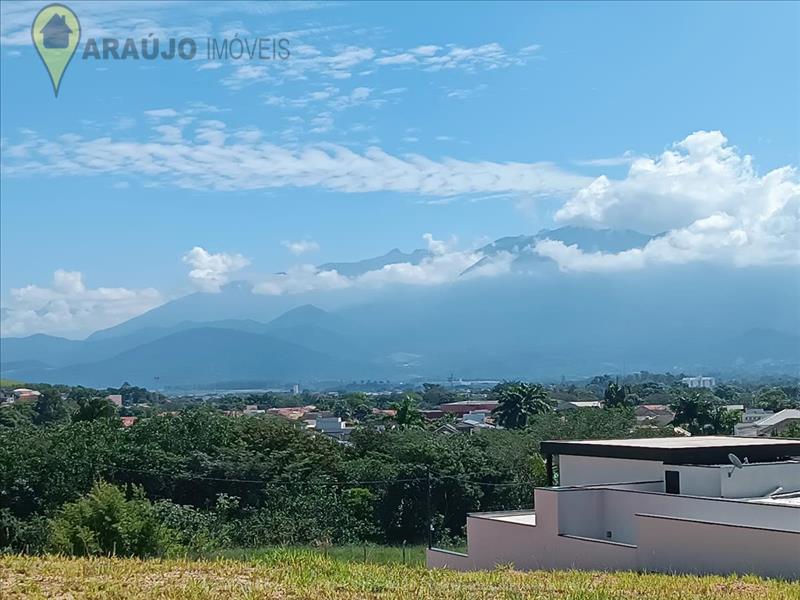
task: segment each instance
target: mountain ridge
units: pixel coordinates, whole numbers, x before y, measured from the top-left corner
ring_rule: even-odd
[[[645,270],[602,274],[562,272],[552,262],[525,251],[538,236],[558,237],[563,243],[581,242],[585,249],[638,247],[654,236],[625,231],[562,228],[525,236],[507,236],[483,247],[483,254],[514,252],[518,269],[489,278],[463,278],[438,286],[398,285],[270,296],[255,295],[247,282],[231,282],[218,293],[191,294],[79,341],[44,335],[0,339],[0,356],[4,377],[46,381],[54,377],[103,379],[111,366],[125,381],[144,376],[140,363],[149,364],[144,354],[124,354],[182,332],[202,330],[205,341],[187,336],[177,338],[208,346],[221,336],[229,349],[231,337],[243,333],[271,338],[271,343],[242,338],[268,364],[281,364],[281,344],[292,344],[294,358],[316,366],[319,374],[338,374],[403,379],[445,377],[452,372],[468,377],[547,377],[640,369],[655,371],[686,369],[690,372],[716,370],[800,373],[800,313],[800,287],[784,285],[798,275],[797,267],[722,267],[702,264],[666,265]],[[249,369],[219,368],[216,377],[232,373],[250,380],[264,379],[262,371],[277,374],[249,360],[240,359]],[[163,360],[182,364],[180,355],[195,352],[195,347],[173,348],[177,356]],[[394,260],[409,254],[389,252],[376,259]],[[283,376],[294,381],[296,373],[285,364]],[[176,370],[173,379],[189,378],[189,372]],[[762,294],[764,289],[784,289],[785,294]],[[239,353],[226,349],[232,362]],[[210,330],[235,332],[223,335]]]

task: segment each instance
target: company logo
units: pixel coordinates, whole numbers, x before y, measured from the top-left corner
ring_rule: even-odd
[[[41,9],[34,19],[31,28],[31,35],[33,43],[48,72],[53,88],[55,96],[57,97],[62,79],[65,71],[75,53],[81,37],[81,27],[77,15],[67,6],[60,4],[50,4]]]
[[[83,48],[81,60],[166,60],[179,59],[188,61],[205,58],[210,61],[284,61],[290,57],[290,42],[287,38],[239,37],[238,33],[231,38],[219,39],[210,37],[200,38],[185,37],[180,39],[170,38],[162,40],[151,33],[141,39],[104,37],[100,38],[88,37]],[[76,51],[81,39],[81,28],[77,15],[67,6],[55,3],[44,7],[34,18],[31,29],[32,41],[48,72],[56,98],[65,71]]]

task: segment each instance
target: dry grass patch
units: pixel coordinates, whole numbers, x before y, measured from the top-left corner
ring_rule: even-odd
[[[225,600],[342,599],[480,599],[484,598],[586,600],[726,600],[730,599],[783,600],[800,599],[800,586],[792,583],[749,577],[701,577],[627,573],[565,572],[522,572],[506,569],[472,573],[430,570],[418,566],[386,565],[343,561],[306,551],[276,550],[247,562],[224,559],[206,561],[4,556],[0,558],[0,598],[7,600],[53,598],[66,600],[105,599],[155,600],[160,599]]]

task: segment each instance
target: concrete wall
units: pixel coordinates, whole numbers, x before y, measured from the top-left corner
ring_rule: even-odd
[[[720,468],[712,466],[665,465],[665,470],[676,470],[680,475],[680,493],[683,494],[712,497],[722,497],[721,487]]]
[[[558,459],[559,471],[559,486],[586,485],[636,481],[663,480],[664,463],[656,461],[618,459],[564,455],[560,455]]]
[[[800,509],[786,506],[761,504],[671,495],[612,490],[603,490],[604,497],[601,529],[612,532],[612,540],[628,543],[637,543],[638,536],[636,514],[642,513],[711,521],[735,525],[746,524],[758,527],[781,529],[800,532]]]
[[[512,564],[518,569],[554,569],[643,570],[710,573],[742,572],[793,579],[800,577],[800,508],[639,492],[620,489],[571,489],[545,488],[536,490],[536,526],[483,516],[469,516],[467,521],[468,555],[435,550],[428,551],[428,566],[463,570],[492,569],[501,564]],[[757,523],[759,527],[741,527],[742,522]],[[612,531],[612,540],[605,539],[605,530]]]
[[[727,466],[720,470],[722,496],[728,498],[755,497],[761,496],[773,490],[779,485],[783,487],[785,491],[792,491],[800,489],[800,468],[797,463],[754,464],[744,464],[742,469],[735,469]],[[730,472],[732,476],[728,477],[727,472]]]
[[[557,494],[558,508],[558,533],[601,539],[605,538],[604,521],[603,515],[605,511],[603,490],[572,490]],[[538,489],[536,493],[537,501],[543,495]]]
[[[789,579],[800,579],[800,534],[760,530],[749,528],[638,516],[638,565],[640,570],[705,574],[754,573],[762,576]]]

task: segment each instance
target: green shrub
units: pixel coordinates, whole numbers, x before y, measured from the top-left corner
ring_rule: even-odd
[[[12,553],[21,552],[39,554],[47,549],[50,531],[48,520],[42,516],[36,515],[28,519],[21,519],[13,515],[9,509],[0,509],[0,553]]]
[[[102,555],[149,556],[162,553],[166,548],[168,530],[161,525],[152,504],[145,498],[143,488],[132,486],[129,500],[122,489],[111,484],[98,481],[88,494],[74,502],[66,503],[52,522],[51,531],[51,549],[61,553],[75,555]]]

